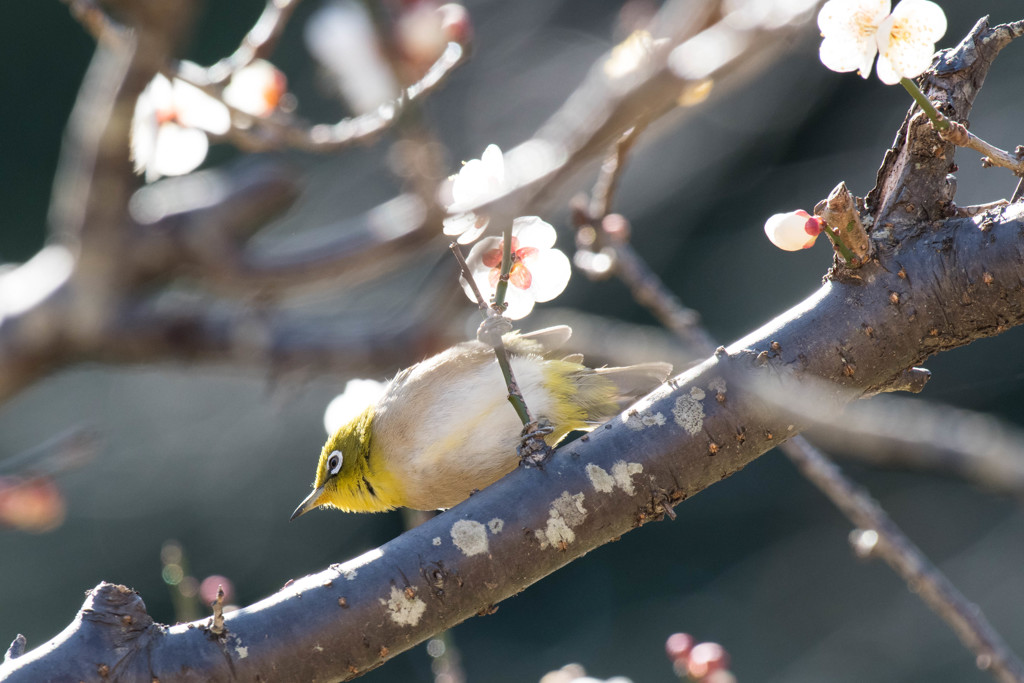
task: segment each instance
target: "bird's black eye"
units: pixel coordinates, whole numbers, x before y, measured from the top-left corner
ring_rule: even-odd
[[[341,451],[333,451],[329,457],[327,463],[328,471],[330,475],[335,475],[340,471],[343,459]]]

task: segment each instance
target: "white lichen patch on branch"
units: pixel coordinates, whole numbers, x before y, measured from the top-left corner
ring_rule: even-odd
[[[727,385],[725,379],[722,377],[717,377],[708,382],[708,388],[717,394],[725,396],[727,389]]]
[[[472,520],[458,520],[452,526],[450,532],[454,544],[465,556],[472,556],[489,552],[487,533],[487,528],[479,522]]]
[[[240,637],[235,634],[229,632],[228,637],[228,641],[239,659],[245,659],[248,655],[248,647],[243,645]]]
[[[613,463],[612,475],[617,485],[628,495],[633,495],[634,491],[632,480],[632,476],[643,472],[643,466],[639,463],[628,463],[622,459]]]
[[[435,546],[440,546],[442,542],[441,538],[439,537],[434,537],[432,540],[432,544]]]
[[[673,413],[676,424],[682,427],[691,435],[695,435],[701,431],[705,416],[703,402],[706,395],[704,391],[698,387],[692,387],[689,395],[681,396],[676,400]]]
[[[619,460],[613,464],[611,474],[594,463],[587,464],[585,470],[592,485],[597,492],[604,493],[611,493],[616,487],[620,488],[628,495],[633,495],[634,491],[632,476],[643,472],[643,466],[639,463],[628,463],[624,460]]]
[[[585,470],[587,475],[592,485],[597,492],[604,493],[611,493],[615,487],[615,480],[608,472],[598,465],[591,463],[587,463]]]
[[[427,607],[426,603],[414,595],[410,596],[410,592],[401,590],[392,585],[389,600],[379,599],[380,603],[386,607],[390,619],[397,624],[404,626],[415,626],[420,621]]]
[[[549,516],[545,528],[534,531],[542,549],[553,547],[561,549],[575,541],[575,533],[572,528],[579,526],[585,519],[587,512],[583,504],[584,500],[584,494],[580,493],[573,495],[564,490],[560,497],[554,501],[549,509]]]
[[[661,412],[651,413],[645,410],[638,410],[634,408],[623,414],[620,418],[625,425],[630,429],[636,431],[641,431],[649,427],[658,426],[663,426],[666,422],[666,418]]]
[[[503,530],[504,522],[501,518],[494,518],[488,522],[487,526],[491,533],[495,535],[499,534]]]

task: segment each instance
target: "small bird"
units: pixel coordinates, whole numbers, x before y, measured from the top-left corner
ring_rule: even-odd
[[[313,490],[292,513],[293,520],[318,505],[354,512],[386,511],[401,506],[423,510],[450,508],[513,470],[519,462],[517,447],[521,440],[522,425],[507,399],[508,391],[491,346],[471,340],[457,345],[402,371],[388,384],[380,398],[335,432],[324,445],[317,464]],[[550,354],[569,340],[571,329],[565,325],[525,334],[510,332],[503,336],[515,377],[528,408],[539,423],[552,429],[543,439],[552,447],[573,430],[590,430],[617,414],[628,404],[649,392],[669,376],[672,365],[655,362],[623,367],[593,369],[583,366],[580,354],[555,359]]]

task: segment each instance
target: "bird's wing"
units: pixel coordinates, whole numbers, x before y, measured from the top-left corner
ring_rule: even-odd
[[[540,352],[544,353],[553,351],[565,345],[571,337],[572,331],[570,327],[566,325],[558,325],[526,333],[514,333],[516,341],[510,342],[514,344],[518,341],[526,341],[539,345]]]

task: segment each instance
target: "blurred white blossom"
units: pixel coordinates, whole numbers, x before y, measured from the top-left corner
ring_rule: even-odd
[[[265,117],[274,111],[287,91],[287,79],[283,73],[266,60],[257,59],[234,74],[223,92],[224,102],[241,111],[257,117]]]
[[[344,391],[329,402],[324,414],[324,426],[328,435],[332,435],[341,427],[345,425],[362,412],[365,408],[379,399],[388,383],[367,379],[352,379],[347,382]]]
[[[158,73],[140,95],[137,101],[132,123],[131,148],[136,171],[145,173],[148,182],[163,176],[173,176],[186,174],[197,168],[204,160],[210,145],[206,133],[223,134],[230,129],[230,114],[224,104],[191,85],[179,79],[171,80]]]
[[[879,55],[877,66],[878,77],[886,84],[896,84],[902,77],[914,78],[930,66],[936,43],[946,32],[946,16],[940,6],[929,0],[902,0],[890,14],[891,0],[828,0],[819,12],[818,25],[824,39],[819,50],[820,59],[828,69],[840,72],[856,71],[864,78],[868,78],[876,54]]]
[[[457,175],[453,176],[451,186],[452,202],[448,209],[453,215],[444,220],[444,234],[458,237],[458,242],[462,244],[471,243],[481,235],[489,223],[489,216],[475,214],[464,209],[491,200],[506,190],[506,179],[503,154],[497,145],[491,144],[484,151],[480,159],[473,159],[465,163]]]
[[[509,305],[504,315],[511,319],[520,319],[531,312],[535,303],[548,301],[559,295],[567,286],[571,272],[569,260],[563,252],[553,248],[556,236],[554,228],[537,216],[518,217],[513,221],[511,249],[512,262],[505,302]],[[493,297],[500,274],[503,241],[501,237],[493,236],[481,240],[472,247],[467,259],[474,280],[485,298]],[[469,284],[463,278],[462,284],[467,296],[473,301],[477,301]]]

